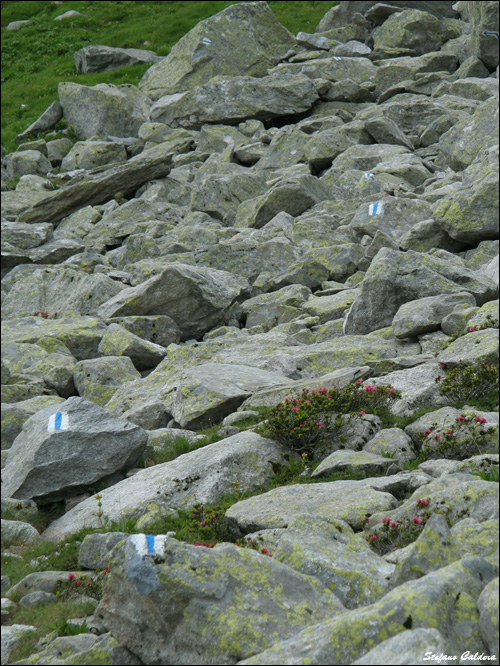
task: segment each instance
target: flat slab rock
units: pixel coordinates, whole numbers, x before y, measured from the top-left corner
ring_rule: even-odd
[[[362,529],[366,521],[366,515],[379,511],[384,512],[397,507],[398,503],[394,496],[386,492],[381,492],[370,487],[367,481],[338,481],[329,483],[297,485],[277,488],[266,493],[234,504],[226,513],[226,518],[232,531],[239,536],[263,529],[287,527],[288,523],[299,514],[310,513],[332,519],[343,520],[356,530]]]
[[[243,432],[205,447],[180,456],[173,461],[145,469],[111,487],[101,491],[103,518],[117,521],[127,515],[138,517],[146,515],[154,502],[158,510],[171,512],[177,507],[187,509],[196,503],[211,504],[232,492],[236,481],[243,487],[263,486],[273,475],[272,463],[284,464],[287,450],[279,445],[252,432]],[[44,538],[57,541],[85,526],[99,527],[99,522],[96,513],[96,501],[94,496],[80,503],[60,518],[52,523],[44,533]]]

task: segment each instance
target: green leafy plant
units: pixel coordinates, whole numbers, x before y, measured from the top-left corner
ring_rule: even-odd
[[[484,426],[487,422],[485,417],[481,417],[474,414],[456,416],[455,423],[445,431],[438,432],[433,425],[420,435],[418,445],[426,459],[433,458],[446,458],[458,460],[463,460],[484,453],[484,448],[488,441],[488,435],[494,432],[495,428]]]
[[[436,379],[436,383],[440,384],[439,390],[441,395],[445,397],[451,404],[461,403],[462,405],[473,400],[479,400],[488,396],[492,390],[496,389],[496,399],[498,402],[498,392],[499,366],[492,363],[481,363],[478,365],[465,364],[462,360],[455,368],[451,369],[447,375],[443,378],[439,375]],[[442,369],[446,369],[446,364],[441,364]]]
[[[58,581],[55,587],[55,593],[60,599],[65,600],[74,595],[80,595],[90,597],[99,600],[102,598],[102,588],[103,580],[110,571],[107,567],[94,576],[90,578],[86,575],[78,577],[73,573],[69,573],[66,580]]]
[[[500,474],[498,465],[492,465],[488,471],[482,471],[477,474],[481,479],[486,481],[500,483]]]
[[[400,393],[391,386],[382,386],[374,387],[370,385],[362,386],[360,381],[356,384],[351,384],[341,389],[320,388],[315,390],[304,389],[298,398],[287,398],[272,409],[266,422],[257,429],[260,434],[280,442],[299,452],[305,452],[311,455],[339,430],[354,413],[364,416],[366,410],[374,410],[378,407],[386,406],[393,400],[400,397]]]
[[[387,517],[382,520],[382,526],[371,532],[368,532],[365,537],[371,546],[381,555],[406,546],[415,541],[420,535],[424,527],[430,516],[430,512],[427,508],[429,505],[429,500],[423,499],[417,499],[415,513],[418,514],[410,518],[406,516],[397,520]]]
[[[89,629],[87,625],[85,619],[82,624],[75,624],[71,623],[66,620],[56,622],[54,625],[51,625],[51,629],[56,632],[59,636],[72,636],[84,633],[89,633]]]

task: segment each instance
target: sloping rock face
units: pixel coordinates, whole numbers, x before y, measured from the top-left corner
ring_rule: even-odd
[[[196,26],[134,86],[59,84],[58,99],[19,139],[18,151],[2,155],[2,531],[12,555],[25,539],[64,542],[83,528],[96,531],[79,552],[82,568],[109,570],[102,600],[89,625],[98,633],[44,639],[31,663],[192,664],[424,664],[426,653],[475,656],[460,663],[485,663],[476,655],[498,653],[498,406],[485,387],[498,368],[498,2],[391,2],[342,2],[328,11],[314,33],[289,34],[265,2],[236,3]],[[311,404],[312,391],[331,396],[345,389],[364,396],[387,392],[387,410],[341,409],[330,422],[327,410],[298,423],[286,419]],[[69,572],[41,571],[35,570],[6,593],[13,598],[31,591],[44,598]],[[34,502],[65,501],[66,510],[38,536]],[[93,45],[77,56],[121,63],[142,55]],[[294,444],[295,427],[329,433],[322,446],[307,452]],[[281,435],[270,435],[256,422],[277,405],[284,409]],[[54,126],[61,114],[79,141],[56,132],[51,142],[36,133]],[[8,653],[21,634],[14,626],[1,629]],[[191,534],[206,534],[214,523],[213,543],[200,543]]]

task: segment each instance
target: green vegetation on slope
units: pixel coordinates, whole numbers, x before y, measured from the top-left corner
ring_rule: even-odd
[[[66,1],[59,5],[48,1],[18,1],[1,2],[2,45],[2,145],[9,151],[15,150],[14,137],[29,126],[57,97],[57,84],[62,81],[71,81],[92,86],[103,82],[117,85],[127,83],[137,85],[145,72],[152,65],[145,64],[98,74],[77,74],[73,57],[74,52],[85,46],[96,44],[114,47],[147,49],[166,57],[174,44],[200,21],[235,3],[220,1],[163,2],[159,1]],[[294,34],[300,31],[313,32],[323,16],[336,2],[304,1],[289,1],[268,2],[280,22]],[[32,22],[15,31],[6,31],[5,27],[11,22],[28,19]],[[55,17],[71,10],[78,11],[83,15],[54,22]]]

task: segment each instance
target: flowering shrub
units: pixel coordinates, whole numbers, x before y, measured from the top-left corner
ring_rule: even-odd
[[[52,315],[47,311],[37,311],[31,316],[38,316],[47,319],[56,319],[58,315],[58,312],[53,313]]]
[[[81,579],[77,578],[73,573],[68,574],[67,581],[58,581],[55,587],[55,594],[63,600],[67,600],[69,596],[76,594],[87,596],[99,600],[102,598],[102,584],[105,577],[109,572],[108,566],[90,579],[86,577]]]
[[[493,388],[498,387],[499,373],[499,365],[495,365],[491,363],[482,363],[476,366],[470,365],[460,362],[459,365],[451,370],[443,380],[440,375],[436,379],[436,383],[440,383],[440,394],[447,398],[450,403],[455,403],[459,402],[464,404],[473,399],[480,399],[488,395]],[[446,364],[440,364],[444,370]]]
[[[341,389],[320,388],[315,390],[304,389],[298,398],[287,398],[272,409],[265,424],[259,428],[259,433],[284,444],[297,451],[312,453],[344,425],[346,419],[357,413],[362,417],[365,413],[365,409],[369,411],[381,406],[385,406],[392,400],[400,397],[400,393],[391,386],[382,386],[374,387],[370,385],[362,386],[361,379],[355,384],[351,384]]]
[[[486,435],[494,431],[494,427],[485,427],[487,423],[486,418],[472,414],[456,416],[455,423],[444,432],[438,432],[434,430],[435,426],[425,430],[420,439],[420,447],[424,455],[428,458],[446,458],[458,460],[463,460],[475,455],[485,453],[483,449],[488,440]]]
[[[410,518],[404,517],[396,521],[388,517],[382,520],[382,526],[374,533],[366,535],[366,539],[375,550],[381,555],[406,546],[415,541],[420,535],[430,515],[429,511],[421,509],[429,505],[429,501],[424,499],[420,499],[416,501],[416,513],[420,513],[420,516],[416,515]]]

